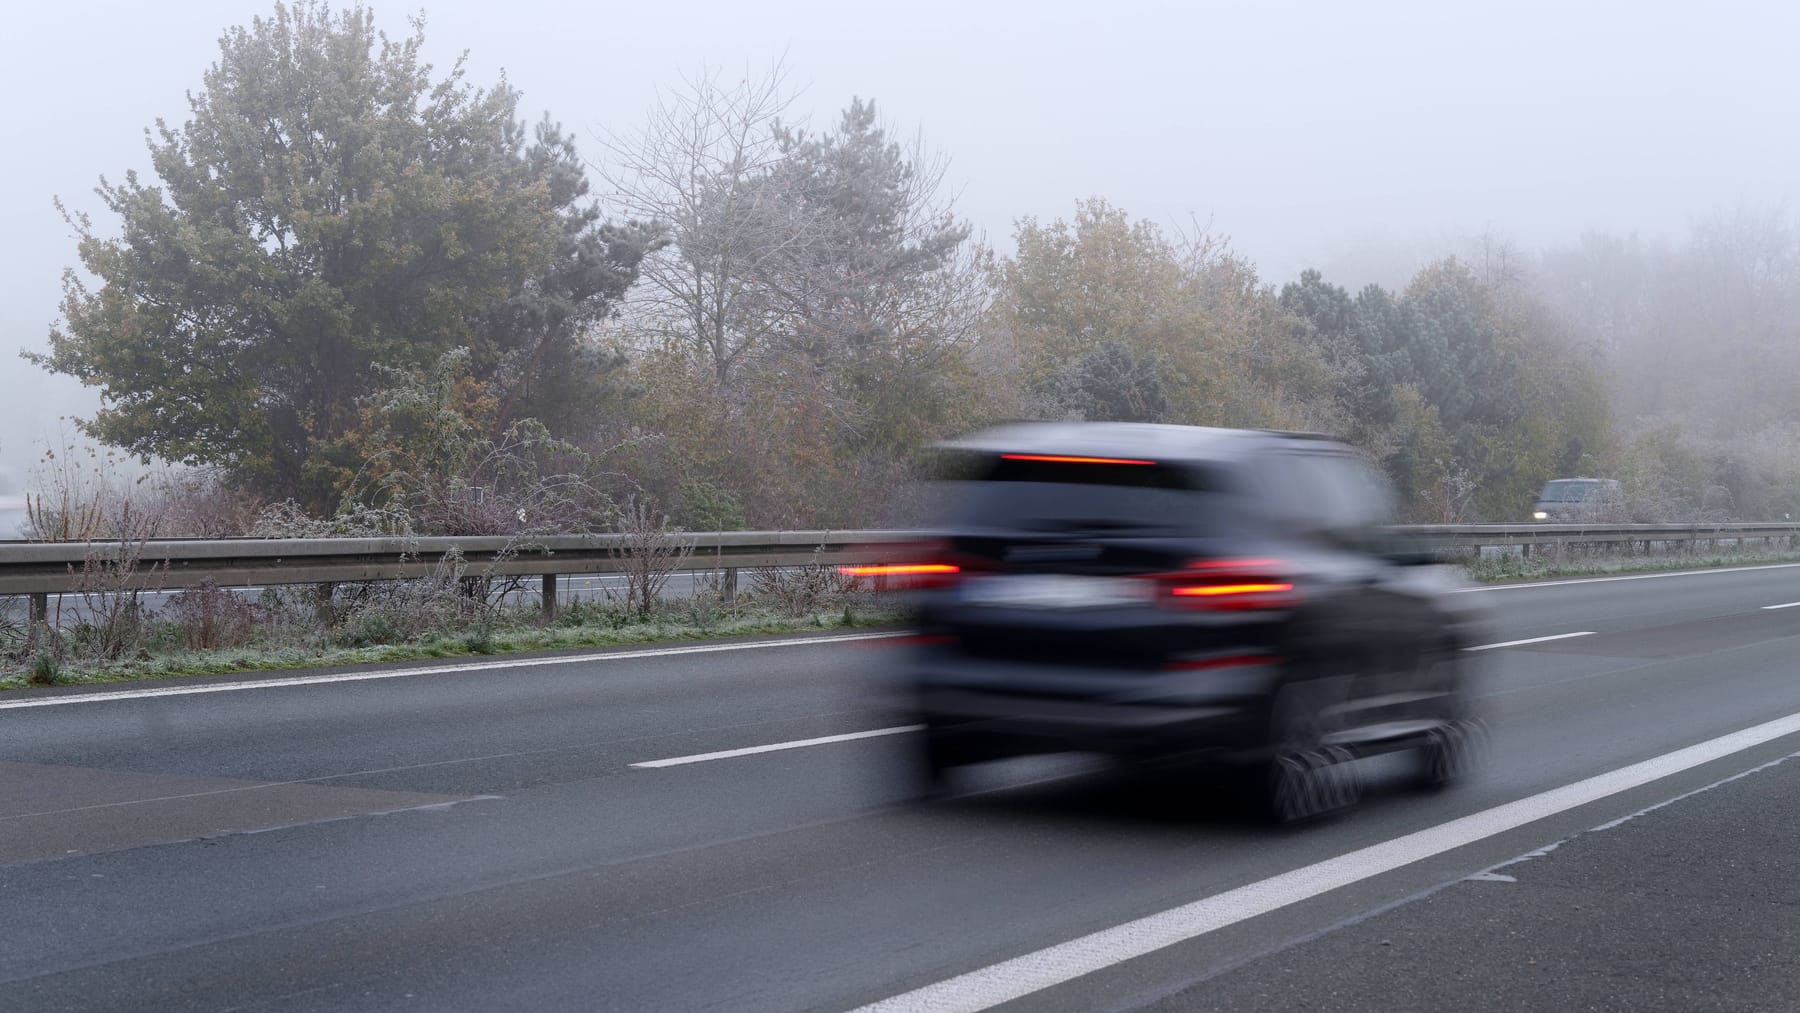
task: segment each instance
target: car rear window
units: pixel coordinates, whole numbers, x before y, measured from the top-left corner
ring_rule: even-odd
[[[1602,483],[1597,481],[1558,480],[1547,483],[1540,495],[1540,501],[1555,503],[1576,503],[1602,498]]]
[[[953,525],[1048,532],[1115,533],[1185,533],[1217,526],[1221,515],[1218,476],[1205,468],[1157,463],[1110,463],[1009,459],[996,455],[961,455],[947,461],[940,482],[942,512]]]

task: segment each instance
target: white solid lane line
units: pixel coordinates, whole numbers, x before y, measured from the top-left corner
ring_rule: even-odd
[[[1795,607],[1800,607],[1800,601],[1792,602],[1762,606],[1762,610],[1774,610],[1785,609]]]
[[[861,1007],[856,1013],[940,1013],[981,1011],[1261,915],[1737,753],[1800,731],[1800,713],[1791,715],[1365,848],[1024,955]]]
[[[920,731],[924,725],[905,725],[755,746],[632,763],[631,768],[648,769],[670,767],[777,751],[787,750]]]
[[[1568,639],[1594,635],[1595,631],[1582,631],[1502,642],[1468,647],[1466,651],[1481,651],[1512,647]]]
[[[402,669],[340,673],[187,686],[162,686],[153,688],[8,700],[0,698],[0,710],[60,706],[126,700],[392,679],[421,676],[652,658],[689,654],[700,654],[897,638],[911,635],[902,631],[893,631],[719,645],[704,645],[513,660],[502,660]],[[1476,651],[1593,634],[1574,633],[1467,648]],[[751,747],[753,752],[795,747],[779,743],[764,747]]]
[[[644,659],[693,654],[703,654],[895,638],[910,635],[896,631],[723,644],[716,644],[458,664],[415,668],[352,672],[187,686],[170,686],[113,692],[40,697],[12,700],[0,699],[0,710],[57,706],[162,697],[392,679],[419,676]]]

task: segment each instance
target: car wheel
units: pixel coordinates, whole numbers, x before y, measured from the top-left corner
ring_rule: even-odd
[[[1326,742],[1334,718],[1328,707],[1342,695],[1335,680],[1304,680],[1282,686],[1271,703],[1269,736],[1271,753],[1262,772],[1265,815],[1280,825],[1294,824],[1347,808],[1359,801],[1363,785],[1352,751]]]
[[[1460,683],[1458,668],[1453,657],[1447,654],[1428,659],[1433,669],[1431,684],[1443,690],[1444,694],[1439,710],[1440,724],[1426,735],[1417,750],[1417,784],[1428,790],[1443,789],[1465,780],[1481,768],[1485,760],[1488,738],[1486,726],[1474,713],[1471,702]]]
[[[1267,802],[1269,815],[1276,823],[1284,825],[1302,822],[1353,806],[1361,797],[1361,782],[1351,754],[1340,747],[1328,747],[1320,750],[1286,753],[1277,756],[1271,764]]]
[[[1462,719],[1447,722],[1428,734],[1418,751],[1419,770],[1418,782],[1421,787],[1431,790],[1446,788],[1462,782],[1482,767],[1486,752],[1487,736],[1485,726],[1477,719]]]

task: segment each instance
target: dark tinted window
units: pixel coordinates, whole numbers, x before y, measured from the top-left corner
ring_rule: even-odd
[[[1190,466],[1011,460],[990,456],[952,460],[942,488],[945,519],[956,526],[993,527],[1045,532],[1188,531],[1215,528],[1221,521],[1217,477],[1207,470]]]

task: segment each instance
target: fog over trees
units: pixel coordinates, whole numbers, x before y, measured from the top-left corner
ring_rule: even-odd
[[[314,516],[384,511],[420,531],[584,530],[608,527],[621,503],[649,503],[689,529],[855,527],[902,523],[929,442],[1000,418],[1101,419],[1333,431],[1351,441],[1393,478],[1412,521],[1520,520],[1544,480],[1578,474],[1622,478],[1641,520],[1780,518],[1800,509],[1800,220],[1783,205],[1726,204],[1672,240],[1598,231],[1536,251],[1494,233],[1443,252],[1392,285],[1352,284],[1313,268],[1274,278],[1201,220],[1165,227],[1100,194],[1069,193],[1065,214],[1017,219],[1009,236],[981,236],[963,214],[946,168],[955,154],[894,126],[879,96],[863,96],[815,123],[797,114],[791,66],[672,79],[642,118],[581,132],[522,114],[529,103],[509,82],[426,65],[424,26],[389,37],[370,10],[297,2],[226,33],[181,125],[158,123],[148,139],[154,176],[101,181],[105,215],[68,214],[75,241],[61,315],[35,365],[97,388],[103,404],[79,426],[103,444],[204,470],[207,495],[242,503],[242,517],[289,501]]]

